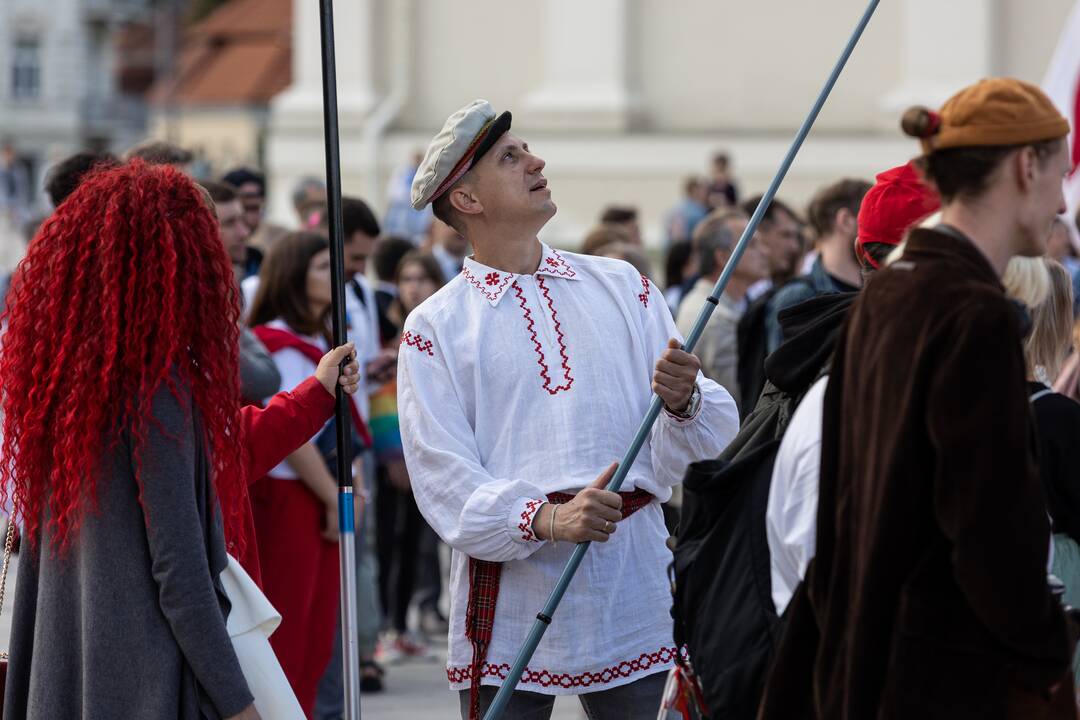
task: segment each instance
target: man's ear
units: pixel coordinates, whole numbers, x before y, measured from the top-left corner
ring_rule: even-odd
[[[838,230],[845,236],[854,237],[857,231],[857,220],[856,215],[847,208],[840,208],[836,213],[834,220],[834,227]]]
[[[1026,146],[1019,149],[1012,163],[1018,189],[1022,191],[1026,191],[1030,190],[1034,183],[1038,168],[1038,158],[1034,148],[1031,146]]]
[[[451,190],[449,196],[449,200],[452,207],[459,212],[466,215],[476,215],[483,212],[483,207],[479,199],[475,194],[470,185],[463,185]]]

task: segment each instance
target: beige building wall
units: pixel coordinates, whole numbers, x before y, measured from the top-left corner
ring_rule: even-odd
[[[150,132],[151,137],[165,139],[197,152],[211,162],[216,169],[229,168],[239,165],[258,165],[260,158],[259,144],[265,133],[265,111],[257,109],[227,108],[192,109],[188,108],[167,113],[155,112],[151,115]]]
[[[559,211],[543,237],[563,246],[575,246],[608,202],[638,205],[648,243],[659,243],[664,212],[679,200],[684,176],[706,171],[709,155],[721,148],[730,153],[745,196],[763,191],[865,6],[864,0],[717,2],[713,0],[468,0],[354,0],[338,7],[339,87],[343,87],[342,168],[344,191],[365,196],[382,209],[387,179],[412,151],[424,147],[448,114],[477,96],[514,111],[515,128],[548,163],[546,171]],[[1073,0],[884,0],[778,195],[801,207],[817,187],[843,176],[872,176],[915,155],[918,146],[898,133],[901,110],[915,102],[936,105],[963,85],[990,74],[1008,74],[1039,83]],[[323,173],[318,53],[317,25],[305,13],[315,12],[297,2],[293,87],[274,102],[268,146],[272,214],[288,221],[288,186],[299,177]],[[400,104],[386,101],[402,94]]]
[[[414,9],[411,44],[411,93],[394,127],[401,130],[430,130],[433,117],[443,117],[476,97],[484,97],[502,107],[512,107],[527,90],[538,85],[544,57],[530,44],[543,20],[542,2],[523,2],[519,0],[470,0],[466,3],[441,0],[411,0]],[[386,91],[391,70],[385,62],[377,82]],[[380,14],[382,37],[389,35],[389,12]]]
[[[996,59],[995,72],[1011,75],[1034,82],[1040,82],[1058,41],[1059,32],[1074,4],[1074,0],[1001,0],[998,4],[998,20],[996,32],[999,53]]]
[[[639,0],[635,5],[633,76],[637,79],[643,117],[642,128],[652,131],[693,132],[786,133],[801,122],[866,4],[861,0],[829,0],[825,2],[793,2],[789,0],[764,0],[737,4],[722,2],[681,3],[662,0]],[[882,2],[818,122],[818,132],[860,132],[876,125],[882,91],[899,83],[899,38],[894,29],[899,21],[899,2]]]

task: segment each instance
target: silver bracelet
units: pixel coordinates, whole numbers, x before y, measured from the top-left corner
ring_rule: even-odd
[[[558,545],[555,537],[555,518],[557,510],[559,506],[556,504],[552,503],[552,512],[550,517],[549,530],[549,539],[553,547]]]

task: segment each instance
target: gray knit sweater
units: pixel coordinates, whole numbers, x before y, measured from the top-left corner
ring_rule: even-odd
[[[116,450],[105,461],[98,485],[99,511],[87,510],[80,533],[68,553],[59,557],[51,550],[46,532],[36,553],[28,552],[20,564],[13,609],[13,624],[4,711],[4,718],[111,720],[122,718],[192,720],[229,717],[253,702],[224,625],[229,605],[217,578],[227,562],[222,529],[197,419],[164,388],[153,399],[153,417],[142,457],[143,505],[138,502],[130,436],[125,432]]]

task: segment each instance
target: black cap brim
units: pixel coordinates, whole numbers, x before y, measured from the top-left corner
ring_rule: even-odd
[[[472,167],[478,162],[511,127],[512,115],[510,111],[503,111],[492,123],[488,129],[484,137],[480,142],[473,156]]]

